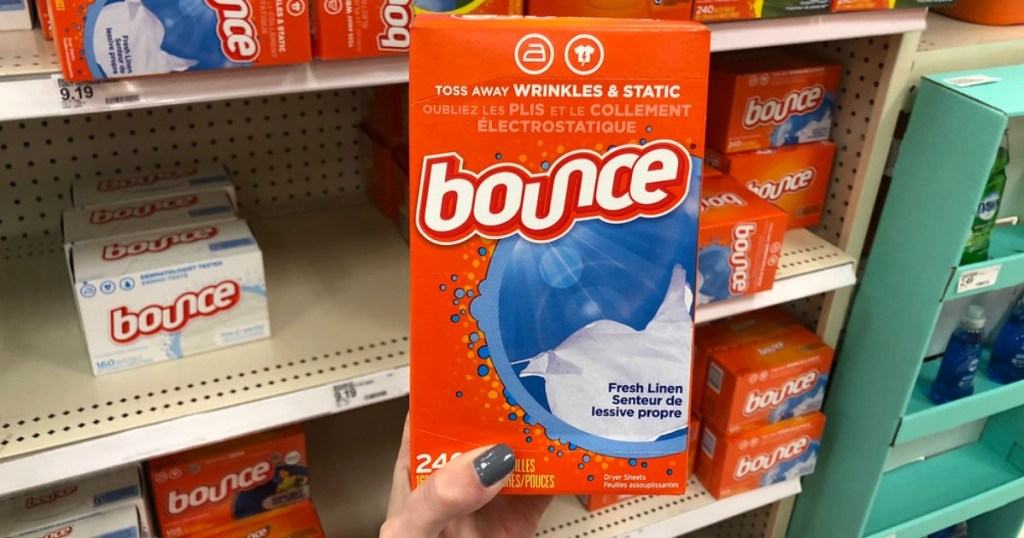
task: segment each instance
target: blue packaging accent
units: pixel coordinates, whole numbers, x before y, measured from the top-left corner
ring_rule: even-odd
[[[26,9],[25,4],[22,0],[0,0],[0,12],[19,11],[23,11]]]
[[[771,136],[771,147],[777,147],[789,146],[814,141],[828,140],[831,126],[831,120],[834,116],[836,106],[835,95],[827,92],[821,105],[817,108],[804,114],[795,114],[786,119],[783,123],[774,129]],[[817,126],[808,131],[813,124]]]
[[[730,278],[732,274],[732,268],[728,262],[731,251],[728,246],[713,244],[700,249],[698,256],[698,266],[701,277],[699,292],[700,295],[707,298],[708,302],[715,302],[725,300],[732,297],[730,289]]]
[[[196,217],[228,213],[232,212],[232,208],[229,206],[212,206],[214,207],[202,208],[189,211],[189,216]]]
[[[132,527],[128,527],[100,535],[95,538],[139,538],[139,532],[138,528]]]
[[[820,441],[812,441],[804,453],[799,457],[792,460],[781,462],[763,476],[760,482],[761,487],[794,479],[798,477],[807,475],[812,473],[815,468],[820,448]]]
[[[93,506],[97,508],[106,505],[119,502],[128,499],[137,498],[141,497],[141,493],[139,487],[134,485],[125,487],[120,489],[107,492],[94,496],[93,501]]]
[[[256,244],[254,239],[250,238],[241,238],[213,243],[209,243],[209,250],[214,252],[247,246]]]
[[[525,424],[543,423],[549,437],[610,456],[629,457],[639,454],[654,457],[686,451],[688,430],[685,426],[648,441],[628,441],[597,435],[574,426],[554,414],[547,396],[546,377],[523,374],[533,357],[549,352],[548,371],[563,375],[578,367],[570,364],[557,366],[558,352],[551,352],[589,326],[612,323],[626,326],[617,330],[643,332],[660,311],[675,270],[682,269],[688,289],[694,290],[699,204],[700,164],[695,158],[690,183],[694,193],[672,212],[657,218],[639,218],[628,223],[610,224],[598,220],[578,221],[565,236],[547,243],[535,243],[518,236],[503,238],[495,248],[486,278],[480,285],[480,294],[469,306],[489,344],[478,351],[482,358],[489,358],[509,394],[509,402],[525,409]],[[694,302],[690,301],[688,314],[692,320]],[[638,360],[642,360],[646,350],[638,350]],[[678,351],[688,356],[690,349]]]
[[[807,415],[816,411],[819,411],[822,407],[826,388],[828,384],[829,374],[819,374],[817,381],[812,389],[803,394],[789,398],[770,413],[768,423],[775,423],[789,419]]]
[[[309,477],[308,470],[306,466],[285,464],[275,466],[273,478],[265,483],[244,491],[239,492],[232,505],[232,514],[235,519],[240,519],[256,515],[287,504],[300,501],[307,498]]]

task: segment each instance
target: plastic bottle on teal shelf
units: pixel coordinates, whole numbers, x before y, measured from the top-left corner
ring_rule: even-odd
[[[995,224],[1007,178],[1006,169],[1009,162],[1008,150],[1005,140],[999,149],[982,197],[978,205],[973,223],[961,261],[961,265],[970,264],[987,260],[988,256],[991,234]]]
[[[970,305],[962,317],[960,325],[954,332],[949,341],[936,378],[931,387],[930,396],[934,402],[941,404],[971,395],[974,390],[974,379],[981,357],[984,338],[985,312],[983,307],[976,305]]]
[[[990,379],[999,383],[1010,383],[1024,379],[1024,295],[1016,303],[1008,319],[997,335],[990,358],[987,370],[987,374]]]

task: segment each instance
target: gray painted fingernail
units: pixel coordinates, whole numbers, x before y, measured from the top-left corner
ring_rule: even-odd
[[[474,468],[482,484],[486,487],[490,487],[511,473],[515,465],[515,458],[511,448],[507,445],[503,444],[498,444],[478,457],[473,461]]]

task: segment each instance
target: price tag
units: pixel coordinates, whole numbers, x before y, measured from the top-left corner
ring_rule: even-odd
[[[55,87],[55,94],[62,110],[100,110],[140,101],[142,97],[138,94],[130,92],[124,83],[117,81],[98,81],[81,83],[75,82],[69,82],[59,75],[54,75],[52,79]]]
[[[352,406],[358,395],[355,382],[347,382],[335,385],[333,388],[336,409],[344,409]]]
[[[333,385],[333,396],[336,409],[341,410],[363,406],[398,397],[408,393],[408,378],[395,371],[389,371],[362,377]]]
[[[957,285],[957,294],[989,287],[996,284],[1001,267],[1001,265],[995,265],[987,267],[965,272],[960,275]]]
[[[964,88],[997,82],[998,82],[1002,79],[978,74],[980,75],[973,75],[946,79],[945,82],[960,88]]]

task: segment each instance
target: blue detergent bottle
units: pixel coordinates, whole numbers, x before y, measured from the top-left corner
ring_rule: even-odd
[[[1024,295],[1016,303],[1009,317],[998,334],[994,344],[987,370],[988,377],[999,383],[1010,383],[1024,379]]]
[[[985,313],[983,306],[971,305],[963,315],[960,325],[951,336],[944,355],[936,378],[931,387],[930,396],[935,403],[944,403],[971,395],[974,391],[974,377],[980,361],[984,337]]]

